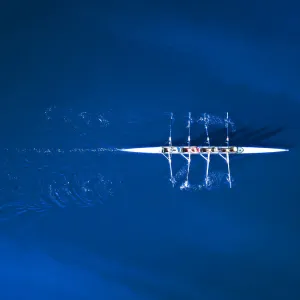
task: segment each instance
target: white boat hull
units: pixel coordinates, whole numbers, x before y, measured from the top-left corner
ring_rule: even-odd
[[[207,147],[205,146],[201,147],[193,146],[189,147],[183,146],[178,147],[172,146],[172,147],[169,146],[165,147],[154,147],[136,148],[120,149],[120,151],[136,153],[153,154],[166,154],[171,153],[172,155],[177,154],[204,154],[204,155],[209,153],[212,154],[259,154],[268,153],[283,152],[290,151],[287,149],[270,148],[256,147],[235,147],[233,146],[229,147],[225,146],[221,147],[213,147],[215,146]]]

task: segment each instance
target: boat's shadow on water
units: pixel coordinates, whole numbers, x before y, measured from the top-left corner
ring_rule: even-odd
[[[291,142],[292,141],[287,142],[287,138],[285,136],[285,132],[289,129],[283,126],[279,127],[265,126],[260,128],[256,128],[248,126],[243,126],[242,128],[238,129],[230,134],[230,144],[236,146],[254,146],[261,147],[278,148],[291,149],[295,148],[299,143],[295,141]],[[217,146],[225,145],[226,133],[223,127],[218,129],[210,130],[209,134],[211,143],[211,145],[219,145]],[[205,144],[206,138],[205,131],[196,137],[191,135],[191,145],[201,145]],[[173,145],[187,145],[187,136],[182,138],[176,138],[172,140]],[[168,140],[166,139],[151,144],[152,147],[166,145]],[[150,145],[145,145],[137,144],[133,148],[145,147],[149,147]]]

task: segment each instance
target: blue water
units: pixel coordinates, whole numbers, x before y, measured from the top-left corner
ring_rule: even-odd
[[[253,2],[244,5],[241,1],[205,3],[186,1],[182,4],[167,1],[91,3],[83,2],[19,3],[15,1],[1,9],[0,92],[2,108],[0,122],[1,138],[0,177],[0,280],[3,299],[266,299],[299,299],[300,264],[298,170],[300,166],[299,151],[298,117],[300,112],[299,7],[292,1]],[[211,190],[197,190],[183,191],[170,185],[167,160],[162,157],[112,152],[112,148],[162,145],[168,138],[168,113],[175,113],[174,142],[185,143],[187,135],[186,118],[189,111],[196,117],[206,112],[222,117],[227,110],[236,126],[236,132],[230,134],[232,143],[247,146],[251,145],[290,148],[290,153],[235,158],[231,165],[234,187],[231,191],[225,183]],[[192,161],[191,184],[196,186],[204,182],[205,162],[199,158]],[[220,126],[210,127],[212,142],[225,143],[225,129]],[[192,141],[200,144],[205,138],[204,129],[194,124],[192,128]],[[226,164],[216,158],[211,167],[217,172],[226,172]],[[185,163],[181,157],[174,161],[174,169],[177,173]]]

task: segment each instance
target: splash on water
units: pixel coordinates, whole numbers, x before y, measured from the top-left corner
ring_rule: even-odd
[[[61,120],[66,124],[73,127],[74,129],[78,129],[81,122],[89,127],[94,126],[98,126],[106,128],[110,125],[109,118],[110,111],[106,112],[107,113],[95,112],[91,113],[86,111],[81,112],[77,112],[72,109],[61,109],[54,105],[46,108],[44,112],[44,116],[46,121],[57,121]]]
[[[223,117],[211,114],[206,113],[204,114],[203,114],[199,117],[193,118],[193,122],[199,123],[202,124],[209,126],[213,125],[216,126],[220,125],[218,126],[226,127],[227,125],[228,124],[231,128],[231,132],[237,131],[236,130],[235,124],[230,117],[228,120],[228,121]]]
[[[175,181],[176,183],[180,181],[182,178],[186,176],[187,172],[187,165],[185,165],[181,167],[179,171],[178,170],[174,176]]]
[[[224,183],[228,183],[227,178],[228,174],[222,171],[211,171],[209,175],[209,177],[207,182],[206,184],[204,179],[203,182],[199,183],[192,184],[192,183],[185,181],[183,181],[179,187],[181,191],[194,191],[192,192],[203,190],[211,190],[220,188]],[[186,175],[187,168],[188,167],[184,166],[176,174],[177,178],[176,183]]]
[[[180,187],[180,190],[183,191],[193,191],[191,192],[199,191],[204,189],[204,186],[200,184],[193,184],[184,182]]]

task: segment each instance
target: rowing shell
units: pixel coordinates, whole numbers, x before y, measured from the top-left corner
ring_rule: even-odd
[[[161,154],[168,160],[170,172],[170,180],[174,187],[176,181],[173,175],[172,164],[172,155],[179,154],[187,161],[187,166],[186,179],[183,185],[185,187],[189,187],[189,175],[191,160],[191,155],[197,154],[202,157],[206,161],[205,184],[206,187],[210,187],[211,181],[209,174],[210,162],[211,155],[219,155],[227,163],[227,180],[231,189],[232,185],[232,181],[230,167],[230,161],[229,156],[232,154],[238,155],[243,154],[263,154],[290,151],[287,149],[252,147],[247,147],[231,146],[229,142],[229,129],[231,122],[227,111],[224,121],[226,134],[225,146],[211,146],[210,141],[208,127],[210,123],[210,116],[206,113],[199,120],[203,122],[206,135],[206,139],[205,146],[191,146],[191,127],[192,121],[191,112],[189,112],[188,119],[188,133],[187,146],[172,146],[172,125],[174,120],[172,112],[170,116],[169,137],[168,146],[152,147],[138,148],[118,149],[121,151],[134,153],[157,154]]]
[[[224,153],[233,154],[257,154],[281,152],[290,151],[287,149],[270,148],[252,147],[239,147],[233,146],[229,147],[223,146],[225,147],[216,147],[212,146],[208,147],[189,146],[191,147],[183,146],[168,146],[166,147],[156,147],[136,148],[120,149],[121,151],[137,153],[152,154],[193,154],[220,154]]]

